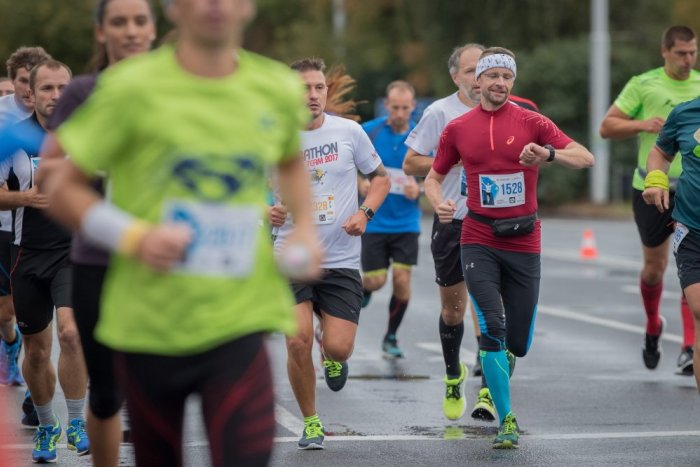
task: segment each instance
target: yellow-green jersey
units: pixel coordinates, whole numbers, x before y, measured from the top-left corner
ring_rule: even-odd
[[[56,131],[59,141],[76,165],[88,174],[106,172],[110,180],[110,201],[131,215],[155,224],[164,222],[183,223],[190,227],[194,238],[182,263],[170,274],[157,273],[138,261],[120,254],[113,256],[104,286],[101,313],[95,336],[107,345],[121,351],[167,355],[186,355],[202,352],[239,337],[261,331],[295,332],[296,326],[290,289],[276,268],[265,222],[268,167],[299,156],[300,132],[310,117],[304,105],[303,86],[296,74],[281,64],[246,51],[240,51],[237,72],[227,77],[212,79],[195,76],[182,69],[170,45],[150,53],[126,60],[104,72],[88,101]]]
[[[630,79],[614,102],[615,106],[629,117],[636,120],[645,120],[655,117],[666,118],[675,106],[700,96],[700,72],[692,69],[688,80],[674,80],[665,73],[664,68],[660,67],[635,76]],[[646,164],[649,152],[656,142],[657,134],[642,131],[639,135],[639,151],[633,181],[633,188],[640,190],[644,190],[644,178],[646,174]],[[669,176],[673,182],[677,180],[682,170],[680,157],[674,159],[669,171]]]

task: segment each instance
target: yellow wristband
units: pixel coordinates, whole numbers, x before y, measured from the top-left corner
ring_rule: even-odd
[[[139,244],[150,228],[149,224],[138,220],[131,223],[127,229],[123,233],[119,241],[118,251],[123,254],[133,256],[138,248]]]
[[[646,176],[644,182],[644,189],[648,188],[655,187],[661,188],[665,190],[669,190],[669,179],[667,174],[661,170],[656,170],[649,172]]]

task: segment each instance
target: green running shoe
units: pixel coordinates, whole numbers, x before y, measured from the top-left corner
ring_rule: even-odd
[[[324,449],[323,442],[325,437],[324,428],[318,416],[314,416],[304,422],[304,431],[298,443],[298,450],[315,450]]]
[[[454,420],[461,418],[466,410],[466,400],[464,396],[464,387],[468,374],[468,370],[465,364],[460,362],[461,370],[460,378],[451,379],[445,378],[446,390],[443,402],[443,412],[447,419]]]
[[[493,449],[513,449],[518,447],[519,433],[519,428],[515,416],[512,412],[509,412],[504,419],[493,442]]]
[[[482,388],[479,392],[478,397],[471,414],[472,418],[491,422],[496,419],[496,410],[488,388]]]
[[[346,384],[348,376],[348,364],[345,362],[338,362],[327,359],[323,359],[324,373],[324,377],[328,387],[333,391],[336,392],[340,391]]]

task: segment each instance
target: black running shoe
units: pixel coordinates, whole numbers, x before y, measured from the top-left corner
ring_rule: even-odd
[[[26,389],[24,399],[22,403],[22,408],[23,416],[21,420],[21,425],[26,428],[30,428],[33,429],[38,427],[39,425],[38,415],[35,409],[29,390]]]
[[[662,350],[660,344],[662,334],[666,324],[665,318],[661,317],[661,326],[659,335],[655,336],[645,333],[645,339],[642,354],[643,360],[646,367],[651,370],[657,368],[662,354]]]
[[[693,347],[686,347],[682,349],[677,361],[677,365],[676,374],[684,376],[694,376],[693,359],[693,353],[694,355]]]

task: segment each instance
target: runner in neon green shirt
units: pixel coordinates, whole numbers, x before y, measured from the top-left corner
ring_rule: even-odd
[[[71,158],[60,162],[49,189],[54,215],[93,242],[114,252],[105,283],[101,313],[96,332],[98,339],[118,351],[116,365],[129,404],[137,465],[182,465],[180,446],[185,399],[198,392],[208,432],[213,465],[265,465],[269,459],[275,429],[271,374],[263,339],[264,331],[296,332],[290,289],[278,271],[264,223],[268,169],[276,166],[281,190],[296,222],[291,244],[297,251],[295,263],[285,262],[301,278],[317,274],[320,255],[310,213],[311,200],[308,176],[299,154],[299,134],[310,117],[304,106],[302,83],[286,66],[239,49],[244,27],[256,11],[252,0],[174,0],[167,11],[179,29],[176,44],[121,62],[102,74],[92,95],[56,132],[57,141]],[[110,203],[101,200],[88,186],[88,176],[102,172],[110,179]]]
[[[697,59],[697,44],[695,32],[686,26],[673,26],[664,32],[661,51],[664,59],[664,66],[631,78],[609,110],[600,127],[600,135],[605,138],[626,138],[639,135],[639,153],[633,180],[633,205],[635,219],[643,246],[644,262],[640,280],[640,290],[647,318],[646,333],[642,354],[645,366],[649,369],[656,369],[661,356],[659,344],[665,321],[660,315],[659,307],[663,284],[662,280],[668,260],[669,238],[675,228],[669,211],[663,214],[645,203],[642,197],[648,155],[665,120],[674,107],[700,95],[700,73],[693,69]],[[684,296],[680,305],[684,331],[683,343],[677,365],[677,374],[693,375],[692,357],[694,338],[694,327],[692,314]],[[677,156],[670,168],[669,175],[673,187],[681,173],[681,158]]]
[[[135,58],[103,73],[93,98],[57,131],[58,138],[76,165],[89,175],[104,169],[110,176],[112,202],[133,215],[152,224],[168,221],[191,223],[194,230],[212,214],[220,219],[199,236],[203,243],[197,243],[197,249],[213,248],[216,241],[226,242],[224,235],[241,235],[230,259],[234,268],[215,262],[176,268],[173,274],[163,276],[138,260],[124,255],[115,256],[107,280],[101,318],[96,332],[99,339],[118,350],[173,355],[204,351],[234,337],[257,331],[294,331],[295,319],[289,311],[292,305],[286,282],[276,273],[271,250],[263,237],[259,221],[266,205],[265,168],[296,155],[300,129],[307,118],[305,108],[298,106],[302,90],[297,79],[284,66],[244,51],[239,52],[239,70],[229,77],[210,80],[188,74],[179,66],[173,47],[166,46],[144,57]],[[230,232],[227,221],[248,220],[247,232]],[[169,303],[162,313],[151,312],[154,303]],[[207,205],[198,206],[200,201],[219,205],[214,209]],[[153,77],[138,87],[144,76]],[[218,257],[214,251],[208,262]]]

